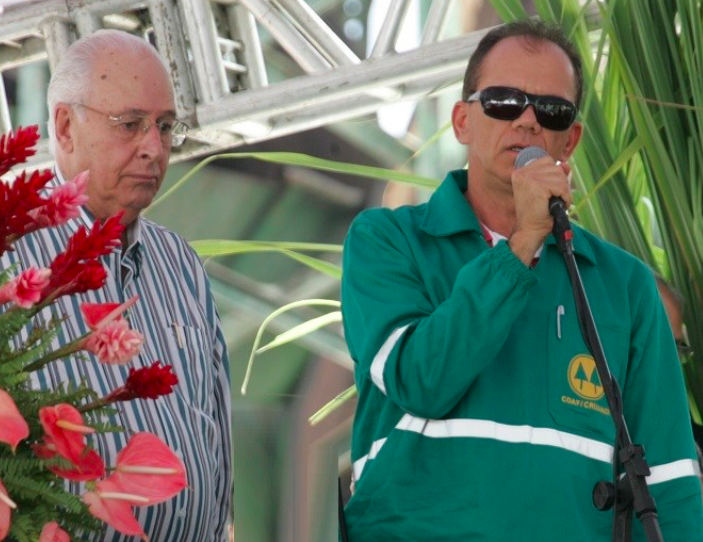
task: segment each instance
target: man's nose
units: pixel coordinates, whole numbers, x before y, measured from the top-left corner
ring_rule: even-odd
[[[531,129],[535,130],[541,128],[541,125],[537,122],[535,107],[531,104],[529,104],[518,118],[514,122],[514,127],[522,127]]]
[[[168,146],[162,138],[159,130],[159,126],[155,123],[151,123],[145,131],[142,128],[142,134],[140,134],[139,147],[140,156],[153,159],[161,156],[164,152],[168,152],[169,148]]]

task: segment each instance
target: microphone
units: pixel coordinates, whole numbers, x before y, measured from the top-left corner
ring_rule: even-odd
[[[531,146],[522,149],[518,154],[515,161],[515,169],[519,169],[540,158],[549,154],[539,146]],[[566,214],[566,208],[563,199],[557,196],[551,196],[549,202],[549,213],[556,219],[558,214]]]
[[[549,200],[549,213],[554,219],[553,234],[563,251],[566,242],[570,241],[573,235],[571,229],[565,203],[561,197],[555,196],[551,196]],[[539,146],[531,146],[522,149],[518,154],[515,160],[515,169],[519,169],[540,158],[549,154]]]

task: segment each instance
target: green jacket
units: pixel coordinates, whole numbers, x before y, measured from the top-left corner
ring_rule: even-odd
[[[614,429],[603,390],[579,329],[571,286],[563,261],[551,235],[535,269],[523,266],[504,241],[489,249],[476,218],[462,194],[467,185],[466,171],[452,171],[427,204],[395,210],[370,209],[354,221],[345,244],[342,304],[346,337],[356,368],[355,375],[359,396],[352,441],[355,492],[345,510],[350,542],[395,542],[540,541],[579,542],[610,541],[612,514],[594,509],[590,491],[598,480],[610,480]],[[666,542],[703,542],[703,511],[685,390],[673,338],[650,270],[636,258],[575,226],[574,250],[607,359],[623,393],[625,414],[633,441],[644,446],[652,474],[648,481],[657,505]],[[635,540],[645,540],[639,522],[635,520]]]

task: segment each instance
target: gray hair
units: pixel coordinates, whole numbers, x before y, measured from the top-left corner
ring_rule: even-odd
[[[83,102],[89,90],[90,79],[94,61],[99,53],[107,49],[114,49],[134,53],[151,53],[159,60],[167,71],[166,63],[151,45],[145,40],[127,32],[111,29],[101,29],[90,35],[78,40],[70,46],[59,62],[52,74],[47,93],[49,149],[55,156],[56,144],[55,124],[54,117],[56,107],[59,103],[78,104]],[[79,115],[85,114],[80,110]]]

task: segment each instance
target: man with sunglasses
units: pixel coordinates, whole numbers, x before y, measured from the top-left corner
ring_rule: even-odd
[[[114,404],[115,412],[105,422],[126,431],[92,435],[89,440],[110,469],[115,467],[117,453],[124,448],[130,435],[144,430],[158,436],[185,462],[188,487],[166,503],[134,508],[137,520],[150,542],[227,542],[231,497],[231,447],[229,367],[226,345],[204,268],[195,253],[180,236],[140,216],[158,191],[165,176],[172,147],[184,142],[185,125],[176,118],[173,88],[165,65],[149,42],[118,30],[100,30],[75,42],[64,54],[52,74],[48,92],[50,146],[56,160],[54,187],[88,170],[86,201],[78,217],[59,227],[42,230],[20,240],[2,263],[2,267],[18,261],[22,267],[47,267],[81,225],[89,227],[121,212],[126,227],[121,246],[101,259],[109,278],[101,289],[59,299],[53,307],[67,319],[61,324],[60,342],[67,343],[88,332],[79,308],[82,303],[124,302],[138,294],[139,300],[128,312],[129,325],[145,337],[140,353],[126,365],[107,365],[91,359],[71,357],[50,364],[32,375],[34,387],[47,388],[85,383],[101,397],[125,383],[131,369],[150,367],[155,360],[170,366],[179,380],[172,393],[154,400],[141,399]],[[109,526],[92,540],[103,542],[139,542],[143,537],[122,535]],[[52,316],[49,308],[39,315],[46,321]],[[74,491],[82,495],[85,489],[75,484]]]
[[[583,86],[579,56],[559,29],[536,22],[518,22],[492,30],[480,42],[467,67],[462,100],[453,108],[452,123],[457,140],[468,147],[468,170],[452,171],[426,204],[394,210],[374,209],[363,212],[352,225],[345,245],[342,302],[346,338],[354,361],[359,397],[352,438],[354,492],[345,510],[348,541],[354,542],[581,541],[611,541],[612,513],[598,512],[591,502],[591,490],[598,481],[612,479],[614,428],[594,362],[581,336],[569,278],[551,233],[550,197],[559,197],[571,204],[567,162],[580,140],[583,127],[576,119]],[[636,259],[574,225],[574,249],[608,361],[623,391],[624,408],[634,442],[644,445],[652,470],[648,483],[657,504],[666,541],[703,541],[703,510],[684,387],[672,336],[649,269]],[[517,153],[532,145],[544,149],[547,155],[516,170]],[[635,540],[644,540],[640,525],[634,525]]]

